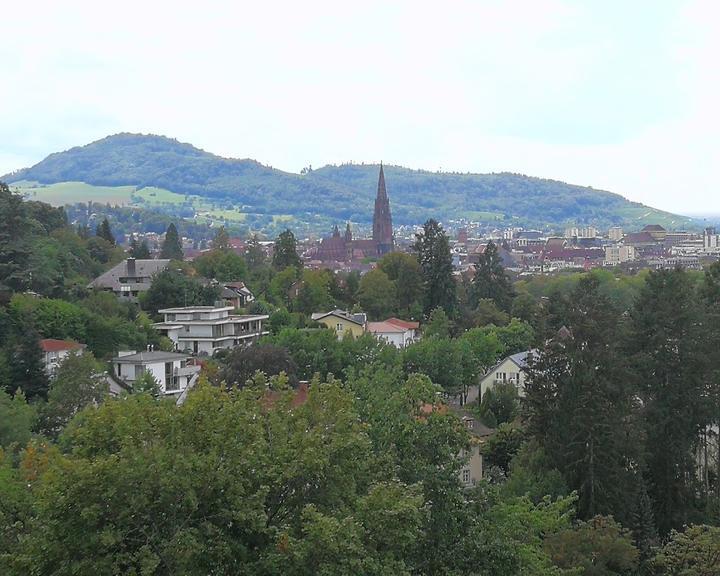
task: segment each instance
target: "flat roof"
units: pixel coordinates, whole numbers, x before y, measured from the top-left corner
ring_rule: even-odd
[[[156,351],[143,351],[143,352],[116,357],[112,358],[112,362],[117,363],[125,363],[138,364],[151,363],[182,360],[190,358],[190,355],[176,352]]]
[[[158,310],[159,313],[187,313],[198,312],[231,311],[235,309],[233,306],[225,306],[221,307],[209,306],[192,306],[190,307],[180,307],[170,308]]]

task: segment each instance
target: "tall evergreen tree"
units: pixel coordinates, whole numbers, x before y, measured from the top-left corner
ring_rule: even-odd
[[[502,265],[502,260],[498,253],[497,245],[490,240],[475,267],[475,275],[473,279],[471,294],[471,304],[476,307],[481,299],[491,299],[499,309],[505,312],[510,312],[514,296],[512,284]]]
[[[25,272],[26,264],[30,256],[30,252],[27,242],[28,229],[26,211],[21,196],[12,192],[4,182],[0,182],[0,288],[6,286],[16,291],[24,289],[27,285],[28,279]]]
[[[422,273],[425,290],[425,299],[424,312],[427,317],[435,308],[442,307],[450,317],[454,317],[457,303],[456,286],[453,276],[453,266],[448,237],[441,225],[436,221],[430,218],[423,226],[423,230],[417,234],[414,249],[417,254]]]
[[[182,244],[176,227],[174,223],[170,223],[167,228],[165,236],[161,249],[161,259],[183,260],[183,255]]]
[[[707,422],[703,353],[696,293],[686,272],[682,269],[653,271],[649,275],[631,314],[626,349],[631,358],[630,366],[642,400],[644,425],[646,437],[646,481],[659,533],[664,536],[673,528],[679,528],[692,519],[696,504],[696,451],[701,433]]]
[[[28,401],[47,398],[49,384],[43,361],[43,354],[39,344],[39,334],[31,327],[25,327],[18,335],[16,344],[11,355],[10,372],[10,386],[14,389],[7,392],[12,392],[19,388],[24,394]]]
[[[287,229],[279,235],[275,242],[274,247],[272,262],[274,268],[279,271],[291,266],[298,268],[302,268],[302,262],[297,251],[297,243],[294,234],[288,229]]]
[[[707,380],[709,404],[711,411],[710,425],[705,432],[704,460],[703,479],[708,497],[713,501],[713,509],[720,511],[720,262],[717,262],[706,268],[702,287],[703,305],[705,315],[705,347],[708,364],[708,376]],[[709,464],[714,460],[716,467],[714,471],[710,470]],[[714,479],[714,486],[710,486],[710,478]]]
[[[95,235],[107,241],[113,245],[115,245],[116,241],[111,229],[108,219],[104,218],[102,222],[97,226]]]
[[[632,449],[633,432],[630,422],[632,396],[618,356],[617,331],[618,315],[609,301],[599,293],[599,281],[586,275],[579,283],[571,297],[567,314],[569,335],[551,340],[531,361],[527,373],[525,408],[530,432],[538,440],[555,467],[560,470],[570,488],[578,491],[578,512],[581,517],[589,518],[597,514],[611,514],[622,520],[627,516],[628,490],[633,484],[631,470],[636,459]]]
[[[265,262],[265,255],[262,247],[260,244],[257,234],[253,234],[247,243],[245,258],[249,271],[254,272],[263,266]]]

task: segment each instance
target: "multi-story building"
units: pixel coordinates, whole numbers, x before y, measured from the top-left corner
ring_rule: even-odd
[[[636,258],[636,252],[633,246],[610,245],[605,247],[605,266],[615,266],[625,262],[634,261]]]
[[[158,383],[163,394],[180,394],[189,387],[193,386],[199,375],[201,367],[197,365],[191,365],[192,359],[190,355],[173,352],[147,350],[139,353],[132,351],[119,352],[117,357],[112,359],[113,375],[131,388],[135,381],[142,377],[146,372],[151,374]]]
[[[609,240],[616,242],[622,241],[623,235],[623,231],[621,227],[615,226],[610,228],[609,227],[608,236]]]
[[[263,330],[263,322],[268,319],[268,315],[233,315],[234,306],[192,306],[163,309],[158,312],[164,315],[164,321],[154,324],[155,328],[172,340],[178,350],[204,355],[211,355],[218,350],[252,342],[269,333]]]

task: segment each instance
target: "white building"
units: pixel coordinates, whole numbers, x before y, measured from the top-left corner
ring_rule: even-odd
[[[387,320],[379,322],[367,322],[366,327],[366,332],[370,333],[377,339],[388,343],[400,349],[404,348],[420,339],[419,327],[419,323],[401,320],[396,318],[391,318]]]
[[[531,351],[525,351],[514,354],[503,359],[487,371],[481,378],[478,386],[474,386],[470,388],[467,399],[467,403],[476,402],[481,399],[485,392],[499,383],[512,383],[516,388],[520,397],[525,395],[524,387],[525,377],[524,370],[527,366],[528,357],[534,353]]]
[[[720,251],[720,234],[717,234],[715,228],[709,227],[704,230],[703,237],[703,248],[705,252],[716,252]]]
[[[191,359],[191,355],[173,352],[155,351],[146,351],[138,353],[134,351],[119,352],[118,356],[112,359],[113,372],[115,376],[131,386],[139,378],[146,372],[150,372],[159,384],[162,392],[166,394],[179,394],[189,387],[193,386],[202,367],[188,363]]]
[[[69,340],[47,339],[41,339],[39,343],[44,355],[45,372],[51,377],[54,376],[59,366],[67,356],[74,353],[81,354],[87,345]]]
[[[268,320],[268,315],[233,315],[234,306],[194,306],[163,309],[158,312],[164,315],[164,321],[154,324],[155,328],[172,340],[178,350],[187,351],[194,354],[211,355],[217,350],[234,347],[244,343],[249,343],[269,333],[263,330],[263,321]]]

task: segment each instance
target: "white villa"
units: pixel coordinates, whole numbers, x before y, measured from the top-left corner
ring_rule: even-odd
[[[41,339],[39,343],[44,355],[45,370],[49,377],[53,377],[57,371],[60,364],[71,354],[82,354],[87,345],[69,340],[47,339]]]
[[[480,380],[478,386],[473,386],[469,391],[467,399],[467,403],[476,402],[481,399],[485,392],[499,383],[512,383],[516,388],[520,397],[524,396],[524,384],[526,377],[524,370],[527,366],[528,359],[534,352],[530,350],[514,354],[503,359],[492,367],[488,371]]]
[[[211,355],[217,350],[234,347],[244,343],[249,343],[270,332],[263,330],[263,322],[268,319],[268,315],[233,315],[234,306],[194,306],[163,309],[158,312],[164,315],[164,321],[153,326],[173,341],[176,349],[194,354]]]
[[[376,339],[393,345],[397,348],[402,349],[406,347],[420,339],[419,323],[401,320],[396,318],[391,318],[387,320],[378,322],[367,322],[365,328],[366,332],[371,333]]]
[[[187,388],[192,387],[199,376],[201,366],[187,364],[191,359],[191,355],[173,352],[155,351],[145,351],[138,353],[134,351],[119,352],[117,357],[112,359],[113,375],[131,386],[139,378],[146,372],[151,373],[158,382],[163,393],[168,394],[179,394]]]

